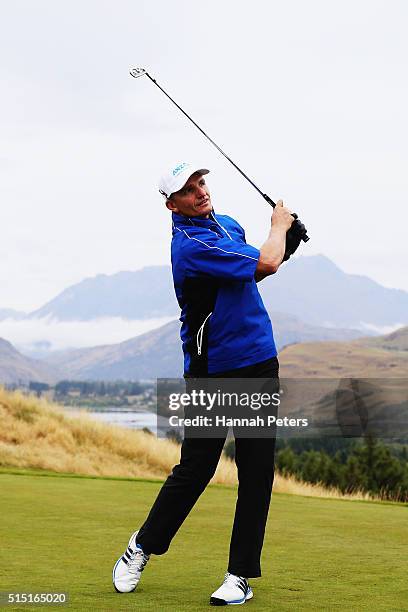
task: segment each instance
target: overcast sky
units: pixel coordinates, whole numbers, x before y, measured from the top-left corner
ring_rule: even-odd
[[[0,280],[0,308],[35,309],[68,286],[89,276],[169,262],[170,218],[156,189],[157,178],[168,161],[194,159],[212,169],[208,179],[216,212],[231,214],[246,228],[247,241],[259,247],[267,235],[270,208],[146,77],[134,81],[127,72],[131,66],[144,66],[273,200],[282,197],[290,208],[298,213],[308,229],[311,240],[298,251],[305,255],[324,253],[346,272],[364,274],[389,287],[408,288],[407,265],[407,127],[408,89],[406,76],[408,3],[403,0],[308,1],[210,0],[205,3],[189,1],[0,0],[0,90],[0,199],[1,203]]]

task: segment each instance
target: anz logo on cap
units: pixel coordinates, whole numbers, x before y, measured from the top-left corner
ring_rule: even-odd
[[[180,164],[175,168],[174,168],[172,173],[174,177],[175,176],[178,174],[185,168],[189,165],[189,164],[185,162]]]

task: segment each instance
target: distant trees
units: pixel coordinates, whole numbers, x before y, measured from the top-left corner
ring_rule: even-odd
[[[351,444],[345,441],[345,449],[331,453],[323,449],[309,448],[302,451],[299,439],[292,445],[291,440],[280,442],[276,456],[276,466],[279,472],[285,475],[291,475],[305,482],[318,483],[326,486],[339,488],[343,493],[350,493],[360,491],[379,495],[384,498],[402,501],[408,501],[408,476],[407,447],[403,446],[397,452],[393,452],[393,447],[368,436],[362,441],[353,440]],[[320,441],[315,440],[317,447]]]
[[[363,439],[340,438],[308,439],[293,438],[285,440],[277,439],[276,468],[283,476],[292,476],[302,481],[339,489],[342,493],[365,492],[396,501],[408,501],[408,445],[401,443],[385,443],[368,436]],[[224,454],[233,461],[235,456],[235,440],[229,438],[224,447]]]
[[[35,392],[34,393],[38,396],[36,397],[40,397],[43,392],[48,391],[49,391],[50,387],[47,383],[31,381],[29,383],[29,391]]]
[[[55,386],[55,395],[57,399],[75,392],[79,393],[81,397],[98,396],[122,397],[139,395],[152,386],[138,382],[132,382],[116,381],[112,382],[100,381],[76,381],[65,380],[58,382]]]

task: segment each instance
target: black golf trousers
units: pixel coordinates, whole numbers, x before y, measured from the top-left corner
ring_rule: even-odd
[[[246,577],[259,577],[261,573],[260,559],[273,484],[275,442],[275,438],[245,438],[237,437],[235,441],[235,460],[237,465],[239,486],[233,527],[230,545],[228,571],[233,574]],[[225,442],[225,436],[221,438],[185,438],[182,445],[180,463],[174,467],[161,489],[137,537],[137,543],[141,546],[145,553],[162,554],[167,551],[173,538],[214,474]],[[269,378],[278,379],[279,369],[278,359],[276,357],[251,366],[217,374],[217,378]]]

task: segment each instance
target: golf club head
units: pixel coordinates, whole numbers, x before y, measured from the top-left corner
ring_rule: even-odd
[[[146,74],[146,70],[142,68],[136,68],[138,67],[130,69],[130,75],[135,78],[137,78]]]

